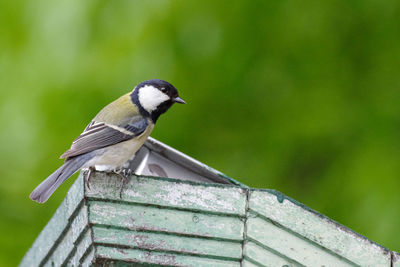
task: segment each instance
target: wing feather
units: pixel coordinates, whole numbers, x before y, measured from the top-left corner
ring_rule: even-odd
[[[123,126],[118,126],[101,122],[97,122],[93,121],[89,124],[81,135],[76,138],[72,144],[71,148],[62,154],[60,158],[68,158],[83,154],[91,151],[115,144],[128,140],[137,136],[144,132],[148,124],[145,118],[127,124]]]

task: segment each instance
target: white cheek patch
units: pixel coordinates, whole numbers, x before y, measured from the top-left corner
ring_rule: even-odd
[[[170,99],[170,97],[162,92],[156,88],[152,86],[147,85],[139,89],[139,91],[138,95],[140,104],[141,104],[146,111],[150,113],[155,110],[157,106],[158,106],[162,103]]]

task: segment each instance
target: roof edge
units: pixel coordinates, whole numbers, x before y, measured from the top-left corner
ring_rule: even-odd
[[[231,184],[245,188],[248,188],[248,186],[211,167],[183,153],[151,137],[149,137],[145,143],[144,146],[153,151],[180,165],[193,171],[201,175],[208,177],[212,180],[219,183],[224,184]]]

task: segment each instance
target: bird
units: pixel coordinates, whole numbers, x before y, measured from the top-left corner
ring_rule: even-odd
[[[124,95],[107,105],[97,114],[84,130],[73,142],[70,148],[59,157],[65,160],[64,164],[60,167],[35,188],[30,195],[31,199],[39,203],[45,203],[57,188],[66,180],[80,169],[87,170],[90,178],[90,172],[93,170],[114,172],[126,174],[126,165],[134,156],[144,143],[152,131],[156,122],[161,114],[165,113],[174,103],[186,104],[186,102],[180,97],[176,88],[171,84],[163,80],[155,79],[151,79],[140,83],[130,92]]]

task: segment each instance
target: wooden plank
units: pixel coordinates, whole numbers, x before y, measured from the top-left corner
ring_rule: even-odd
[[[288,230],[290,230],[292,234],[285,233],[283,230],[275,229],[275,233],[282,236],[279,237],[282,242],[292,239],[297,235],[309,240],[361,266],[390,266],[390,252],[384,248],[343,226],[316,212],[275,191],[257,190],[252,190],[249,202],[249,208]],[[257,239],[267,243],[267,236],[274,238],[268,232],[259,232]],[[265,223],[254,219],[253,222],[265,225]],[[256,224],[254,224],[252,230],[256,234]],[[291,255],[289,250],[287,255]],[[313,257],[316,259],[318,254]]]
[[[396,252],[392,252],[392,263],[391,267],[400,267],[400,254]]]
[[[45,259],[50,250],[57,245],[58,240],[67,227],[69,227],[69,222],[68,220],[75,211],[83,199],[83,180],[81,175],[80,175],[68,192],[66,197],[42,231],[24,257],[19,266],[39,266],[41,262]]]
[[[85,257],[81,259],[82,264],[77,266],[82,267],[87,267],[94,266],[93,264],[95,260],[95,250],[94,246],[90,247],[90,248],[88,253],[83,256]]]
[[[355,265],[338,256],[332,254],[315,244],[298,236],[294,233],[289,232],[261,218],[256,217],[247,219],[247,237],[252,239],[258,242],[264,246],[278,252],[279,254],[287,257],[305,266],[320,266],[324,265],[329,266],[353,266]]]
[[[108,264],[109,262],[116,261],[130,262],[134,267],[133,263],[143,263],[170,266],[186,266],[207,267],[211,266],[220,267],[239,267],[241,263],[233,261],[226,261],[215,259],[186,255],[157,252],[152,252],[136,249],[116,248],[101,246],[96,246],[96,264],[104,264],[107,266],[127,266],[120,263]]]
[[[145,177],[139,177],[133,176],[124,187],[122,199],[120,199],[119,192],[122,180],[118,175],[94,172],[91,181],[90,189],[87,189],[86,196],[88,197],[115,200],[120,200],[137,203],[143,203],[187,209],[199,210],[210,212],[232,214],[240,216],[244,216],[246,203],[246,193],[245,189],[234,186],[224,186],[212,184],[201,184],[173,179]]]
[[[217,238],[242,241],[244,224],[241,219],[237,217],[216,215],[212,214],[207,214],[178,210],[160,208],[151,206],[131,205],[124,203],[120,203],[97,201],[89,201],[89,220],[91,224],[107,225],[141,231],[148,231],[169,232],[184,235],[200,236],[213,238]]]
[[[266,266],[270,267],[281,266],[301,266],[301,265],[294,262],[278,255],[277,254],[258,245],[253,242],[249,241],[245,243],[244,250],[244,257],[250,260],[251,260],[253,265],[258,263],[259,266]]]
[[[77,215],[73,217],[73,221],[72,222],[67,229],[66,233],[64,234],[62,239],[58,241],[57,246],[45,263],[44,266],[50,266],[48,267],[57,266],[61,266],[66,261],[68,256],[73,253],[75,247],[75,243],[80,235],[83,233],[84,229],[88,227],[88,222],[87,207],[83,205]]]
[[[79,241],[75,243],[75,249],[73,252],[73,254],[69,260],[67,264],[67,266],[78,266],[81,264],[85,254],[89,252],[88,251],[93,243],[91,233],[91,229],[87,229],[83,235],[83,236]]]
[[[84,204],[84,187],[81,175],[71,188],[65,199],[25,256],[19,266],[38,266],[45,263],[50,266],[71,265],[91,266],[98,256],[102,262],[121,264],[134,260],[151,264],[159,264],[170,261],[170,265],[183,266],[239,266],[241,258],[241,243],[245,229],[244,222],[246,202],[246,189],[230,186],[210,185],[169,179],[145,177],[133,177],[125,188],[122,199],[119,198],[120,176],[95,173],[87,190],[88,208]],[[249,201],[249,209],[246,228],[247,239],[244,246],[242,266],[315,266],[319,265],[334,266],[358,265],[363,266],[390,266],[391,260],[394,267],[400,267],[400,256],[351,231],[347,228],[274,191],[268,190],[251,190]],[[91,229],[86,226],[90,223],[94,230],[95,246],[92,242]]]
[[[264,267],[264,265],[258,264],[250,261],[246,259],[243,259],[242,264],[241,262],[241,267]]]
[[[120,229],[107,228],[94,226],[93,229],[94,242],[104,244],[115,247],[128,247],[140,249],[160,251],[165,251],[189,254],[194,254],[202,256],[211,256],[217,258],[227,258],[239,261],[242,255],[242,244],[238,242],[233,242],[200,238],[179,236],[168,234],[142,232]]]

